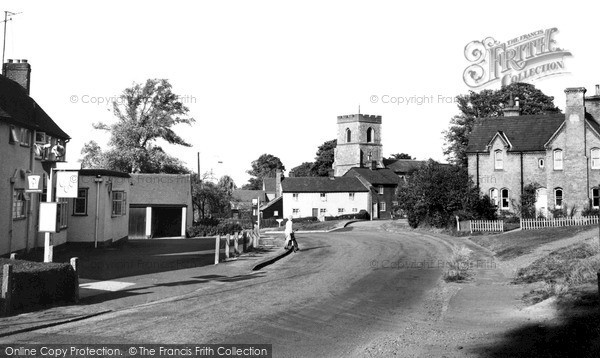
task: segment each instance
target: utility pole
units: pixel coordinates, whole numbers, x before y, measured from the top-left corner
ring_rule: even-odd
[[[3,43],[2,60],[2,64],[4,64],[5,56],[6,39],[7,23],[8,21],[12,21],[12,17],[9,18],[8,16],[12,16],[17,15],[22,13],[23,12],[15,13],[8,11],[4,11],[5,15],[4,21]]]

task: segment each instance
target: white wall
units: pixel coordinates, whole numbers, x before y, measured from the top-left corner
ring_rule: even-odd
[[[363,209],[369,211],[368,204],[368,192],[357,192],[354,196],[354,200],[349,200],[349,192],[335,193],[327,193],[327,201],[322,201],[319,193],[298,193],[298,200],[293,199],[293,193],[283,192],[283,207],[284,219],[293,214],[293,209],[299,209],[299,214],[294,214],[293,217],[305,217],[312,216],[312,208],[320,209],[325,208],[327,211],[325,216],[338,216],[338,208],[344,208],[343,214],[349,214],[353,213],[353,208],[356,208],[356,213]]]

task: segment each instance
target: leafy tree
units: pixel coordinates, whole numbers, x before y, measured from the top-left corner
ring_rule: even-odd
[[[530,183],[532,184],[525,185],[523,189],[523,193],[521,195],[521,200],[519,210],[520,208],[520,214],[522,218],[536,218],[536,210],[535,206],[537,189],[538,189],[542,186],[537,183]]]
[[[203,219],[209,217],[224,217],[229,216],[231,207],[230,205],[231,195],[226,188],[212,182],[204,180],[200,180],[197,174],[193,173],[191,178],[192,182],[192,202],[195,210],[198,214],[198,219]]]
[[[463,166],[467,166],[466,150],[468,143],[468,137],[472,130],[476,118],[503,116],[502,108],[508,104],[511,98],[518,98],[522,115],[550,113],[557,113],[561,111],[553,103],[554,97],[546,95],[532,84],[520,83],[513,83],[498,90],[483,90],[478,93],[470,90],[468,94],[456,96],[457,103],[460,114],[455,116],[451,119],[449,129],[443,132],[445,140],[444,153],[451,163]]]
[[[290,175],[293,171],[295,177],[305,177],[312,176],[312,174],[311,170],[314,164],[315,163],[309,162],[305,162],[300,165],[290,170]]]
[[[398,188],[398,199],[400,209],[407,213],[409,223],[413,228],[423,224],[439,227],[447,227],[453,224],[455,215],[477,219],[483,218],[490,219],[495,217],[495,208],[487,197],[481,197],[478,190],[469,178],[468,171],[463,167],[440,164],[430,159],[426,164],[418,169],[408,178],[406,184]]]
[[[173,126],[180,124],[191,124],[195,121],[187,115],[189,111],[172,91],[172,87],[166,79],[148,79],[144,85],[135,83],[132,87],[125,89],[117,101],[113,102],[113,112],[117,119],[114,124],[97,123],[93,125],[95,129],[104,130],[110,132],[109,148],[103,152],[94,140],[86,144],[82,150],[82,164],[86,167],[99,167],[126,172],[159,173],[188,173],[189,171],[180,160],[167,154],[156,142],[161,139],[168,143],[190,147],[191,145],[173,131]]]
[[[262,187],[262,179],[270,177],[275,177],[276,171],[279,170],[284,171],[285,167],[284,166],[279,158],[270,154],[263,154],[256,160],[252,162],[252,169],[246,172],[254,178],[250,178],[248,183],[243,186],[242,189],[256,190],[260,190]]]
[[[316,154],[315,161],[311,169],[311,176],[329,176],[329,172],[332,168],[334,161],[334,151],[337,145],[337,139],[324,142],[318,149]]]
[[[234,181],[234,179],[227,175],[223,175],[219,180],[217,184],[217,186],[230,196],[231,196],[232,193],[237,187]]]
[[[411,155],[404,153],[398,153],[390,155],[391,156],[385,159],[391,160],[406,159],[416,159],[411,156]]]

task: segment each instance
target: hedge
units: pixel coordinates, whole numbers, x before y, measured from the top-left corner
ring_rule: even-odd
[[[324,217],[325,221],[342,220],[350,220],[354,219],[363,220],[367,220],[370,218],[369,214],[366,210],[362,210],[357,213],[353,214],[345,214],[338,216],[328,216]]]
[[[17,311],[26,310],[40,306],[44,306],[58,303],[75,302],[78,282],[77,276],[70,264],[66,263],[43,263],[20,260],[12,260],[0,258],[0,271],[3,271],[4,264],[13,264],[12,281],[12,288],[11,311]],[[1,304],[4,305],[3,299]]]
[[[209,236],[232,234],[236,232],[241,232],[243,229],[241,225],[236,223],[228,223],[224,222],[219,224],[215,226],[199,225],[194,225],[187,229],[187,233],[188,237]]]

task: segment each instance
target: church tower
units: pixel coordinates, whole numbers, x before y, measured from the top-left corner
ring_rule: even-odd
[[[337,116],[338,129],[337,144],[335,149],[333,169],[334,169],[334,176],[343,176],[351,167],[370,167],[383,168],[382,148],[381,139],[381,128],[382,116],[359,114]]]

